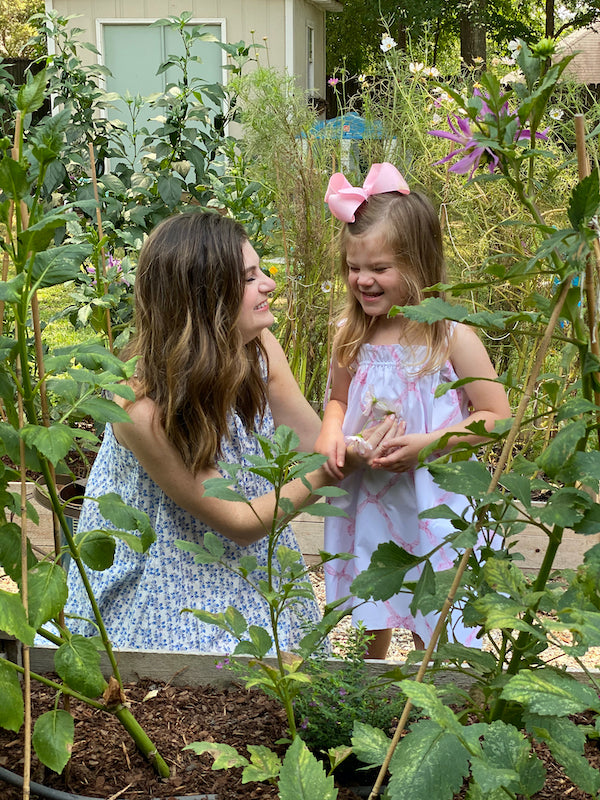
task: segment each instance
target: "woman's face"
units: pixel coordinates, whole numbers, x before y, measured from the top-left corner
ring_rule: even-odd
[[[258,255],[248,240],[244,242],[242,249],[244,264],[244,270],[245,290],[237,322],[238,327],[246,344],[260,334],[262,330],[272,325],[275,321],[268,302],[268,295],[275,289],[276,285],[274,280],[262,272]]]

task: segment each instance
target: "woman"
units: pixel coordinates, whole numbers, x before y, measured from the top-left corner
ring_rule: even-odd
[[[137,554],[118,540],[113,566],[102,572],[88,572],[91,584],[112,644],[118,648],[229,653],[237,643],[228,633],[181,612],[184,606],[218,613],[233,605],[250,624],[270,629],[267,605],[246,582],[219,564],[195,565],[192,556],[176,547],[175,539],[201,542],[206,531],[215,531],[224,545],[226,561],[235,566],[243,556],[255,555],[262,570],[268,561],[266,531],[274,515],[275,497],[267,480],[245,472],[243,489],[254,506],[204,496],[203,481],[219,475],[216,460],[249,464],[248,456],[262,453],[253,433],[271,437],[275,427],[285,423],[299,434],[301,449],[312,450],[321,423],[299,390],[280,346],[268,329],[274,321],[267,298],[276,284],[261,271],[258,257],[239,223],[217,214],[189,213],[168,218],[151,233],[140,253],[135,285],[136,335],[127,355],[139,358],[132,382],[135,401],[114,400],[127,410],[131,422],[108,425],[85,491],[94,498],[113,491],[149,516],[157,538],[146,554]],[[69,575],[69,598],[64,612],[77,616],[68,623],[71,632],[91,636],[97,632],[78,570],[72,563]],[[312,597],[289,609],[277,627],[282,648],[292,650],[307,626],[319,619],[317,603]],[[100,514],[96,502],[85,500],[77,531],[114,528]],[[310,493],[298,479],[285,486],[284,493],[297,508],[309,501]],[[313,488],[330,482],[323,467],[308,476]],[[279,543],[299,550],[289,527]],[[384,426],[370,435],[374,445],[385,435]]]

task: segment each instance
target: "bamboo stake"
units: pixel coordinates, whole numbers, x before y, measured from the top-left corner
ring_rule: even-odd
[[[98,234],[100,242],[103,237],[103,229],[98,187],[94,153],[93,143],[89,141],[89,149],[92,181],[96,206],[96,210]],[[113,346],[112,325],[110,315],[110,308],[106,308],[106,317],[107,335],[110,353],[113,353]],[[103,278],[103,285],[104,295],[108,294],[108,289],[106,281],[106,261],[103,245],[100,250]]]
[[[595,272],[593,268],[591,253],[586,260],[585,279],[585,288],[588,326],[590,335],[590,345],[593,354],[600,359],[600,346],[597,333],[597,297],[595,289]],[[575,123],[576,147],[579,179],[582,180],[590,175],[590,165],[587,155],[585,139],[585,115],[577,114],[574,119]],[[600,242],[597,235],[594,239],[594,253],[597,270],[600,263]],[[594,397],[596,405],[600,407],[600,390],[594,387]],[[600,375],[596,371],[594,375],[596,384],[600,379]],[[600,425],[597,430],[598,440],[600,445]],[[600,421],[600,411],[596,418]]]
[[[495,490],[509,458],[528,405],[533,395],[537,378],[541,369],[570,286],[570,280],[563,283],[559,297],[550,318],[538,350],[533,368],[510,430],[501,453],[495,470],[487,490],[488,494]],[[454,602],[455,595],[473,550],[469,548],[464,552],[448,595],[416,676],[415,682],[422,682],[430,659],[445,625],[448,614]],[[368,800],[375,800],[378,796],[394,752],[406,725],[412,706],[411,700],[407,700],[387,753]],[[484,507],[480,512],[480,519],[485,512]],[[483,526],[478,523],[478,530]]]

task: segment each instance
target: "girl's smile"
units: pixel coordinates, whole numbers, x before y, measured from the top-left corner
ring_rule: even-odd
[[[348,283],[351,291],[367,315],[375,317],[386,317],[393,306],[406,304],[406,285],[399,267],[397,256],[389,246],[381,229],[376,229],[360,236],[348,236],[346,248],[346,260],[348,267]]]

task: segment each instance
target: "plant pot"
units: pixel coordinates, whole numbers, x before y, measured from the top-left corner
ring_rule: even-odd
[[[87,481],[86,477],[73,481],[69,476],[57,475],[55,480],[59,498],[62,502],[67,523],[71,536],[76,534],[80,511]],[[34,497],[45,509],[53,510],[49,495],[46,488],[46,483],[43,477],[39,477],[35,482]],[[62,554],[61,564],[67,572],[71,556],[68,551]],[[61,530],[61,546],[66,546],[66,540]]]

